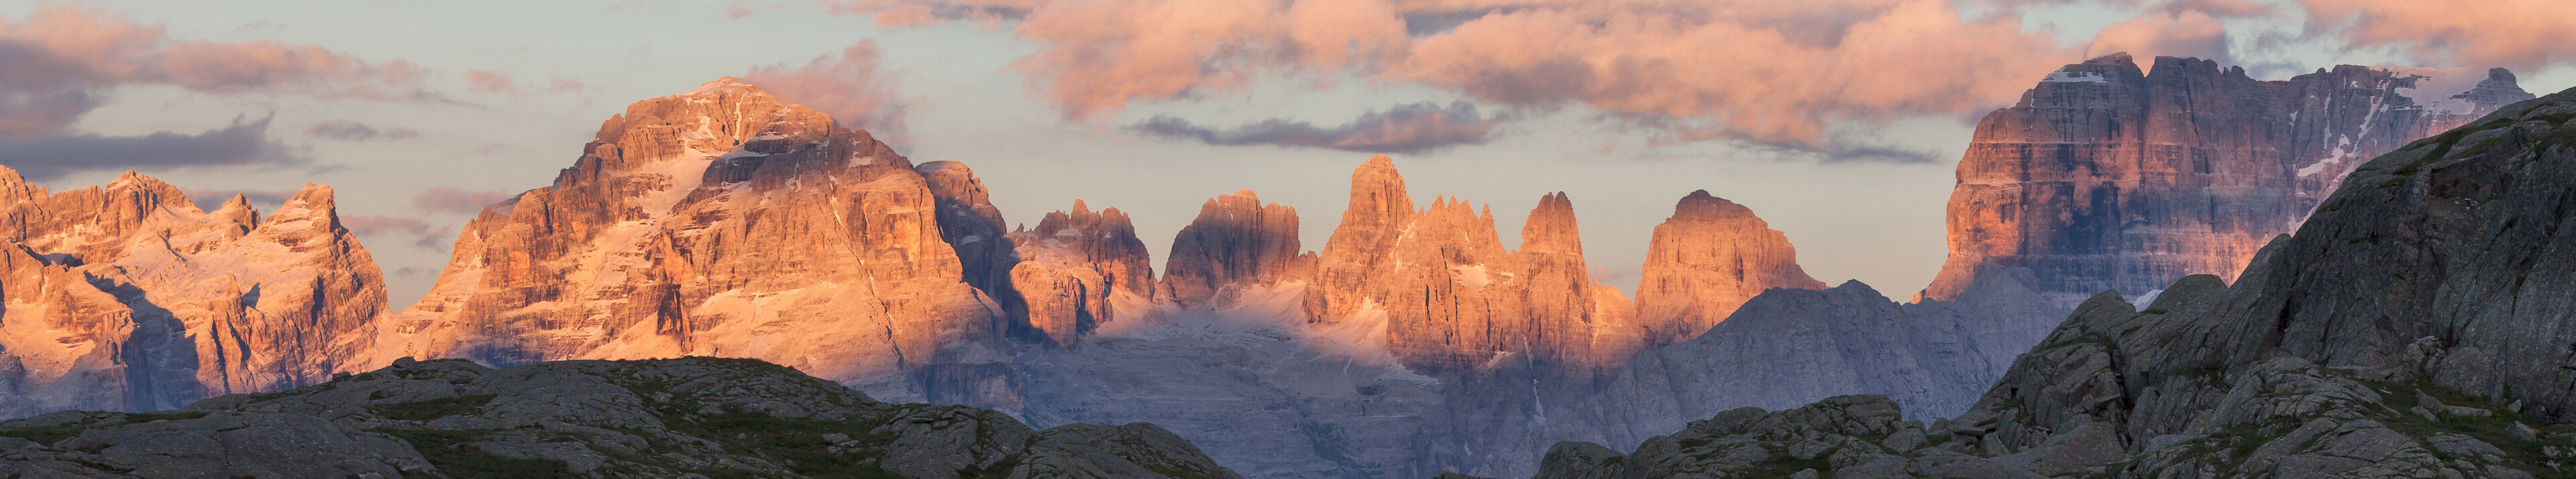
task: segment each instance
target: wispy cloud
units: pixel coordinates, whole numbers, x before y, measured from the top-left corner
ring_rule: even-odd
[[[863,40],[838,52],[817,57],[803,65],[778,64],[758,67],[751,70],[743,79],[770,92],[782,101],[809,106],[830,115],[845,127],[864,129],[900,144],[907,136],[905,113],[911,102],[895,93],[899,73],[879,69],[880,50],[874,40]]]
[[[468,90],[479,93],[522,95],[552,93],[581,93],[590,91],[594,88],[580,80],[558,77],[554,77],[540,84],[532,81],[524,84],[512,75],[495,70],[469,70],[466,75],[468,82]]]
[[[305,130],[305,135],[313,137],[355,141],[361,141],[377,139],[400,140],[417,137],[419,132],[409,128],[394,128],[383,130],[358,122],[343,120],[333,120],[315,124]]]
[[[1355,78],[1377,85],[1421,85],[1447,90],[1489,107],[1588,106],[1614,121],[1665,130],[1670,138],[1779,145],[1841,157],[1887,157],[1832,133],[1842,125],[1881,125],[1909,117],[1966,117],[2012,102],[2038,78],[2061,65],[2109,51],[2231,60],[2229,18],[2309,19],[2299,36],[2353,49],[2380,48],[2412,52],[2419,65],[2532,67],[2576,63],[2576,52],[2561,39],[2576,37],[2576,16],[2540,14],[2564,10],[2561,0],[2498,0],[2462,3],[2401,0],[1777,0],[1678,2],[1667,0],[1303,0],[1255,1],[1113,0],[822,0],[834,13],[872,15],[881,26],[919,25],[947,21],[1015,20],[1014,34],[1039,47],[1012,64],[1030,75],[1033,90],[1071,121],[1102,121],[1137,103],[1195,100],[1243,91],[1259,80],[1289,79],[1320,85]],[[2067,4],[2094,5],[2132,15],[2086,40],[2063,44],[2050,26],[2023,24],[2025,11]]]
[[[417,194],[413,200],[413,206],[420,211],[431,213],[477,214],[490,205],[497,204],[514,196],[505,192],[464,190],[448,187],[434,187]]]
[[[1231,129],[1220,130],[1201,126],[1177,117],[1157,116],[1129,128],[1157,137],[1194,140],[1213,145],[1266,145],[1323,148],[1372,153],[1418,153],[1489,141],[1496,127],[1507,119],[1503,115],[1485,116],[1471,103],[1454,102],[1445,108],[1435,103],[1424,102],[1396,106],[1384,112],[1368,111],[1349,123],[1332,127],[1318,127],[1303,121],[1272,119]]]
[[[258,167],[283,167],[307,165],[311,162],[298,151],[269,139],[266,133],[271,120],[264,118],[253,121],[236,120],[229,126],[192,135],[168,132],[139,136],[107,136],[80,134],[42,136],[19,139],[0,139],[0,159],[29,179],[43,181],[75,172],[247,166]]]

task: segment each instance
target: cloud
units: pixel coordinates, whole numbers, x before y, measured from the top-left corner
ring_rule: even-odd
[[[1435,103],[1424,102],[1393,107],[1384,112],[1368,111],[1349,124],[1328,128],[1317,127],[1307,122],[1273,119],[1228,130],[1210,129],[1173,116],[1158,116],[1129,127],[1156,137],[1194,140],[1213,145],[1268,145],[1323,148],[1370,153],[1418,153],[1469,144],[1482,144],[1490,139],[1495,127],[1508,119],[1501,115],[1490,117],[1481,114],[1472,103],[1454,102],[1445,108]]]
[[[2348,48],[2388,48],[2411,52],[2425,65],[2532,67],[2576,62],[2576,52],[2561,39],[2576,37],[2576,15],[2552,15],[2564,0],[2498,0],[2462,3],[2385,0],[1745,0],[1714,2],[1647,0],[824,0],[834,13],[874,15],[881,26],[919,25],[954,20],[1017,19],[1014,34],[1038,47],[1011,64],[1029,75],[1032,91],[1070,121],[1103,121],[1138,103],[1195,100],[1242,91],[1257,81],[1288,80],[1320,85],[1356,78],[1374,85],[1427,86],[1456,93],[1482,105],[1528,110],[1582,106],[1629,125],[1655,128],[1671,139],[1777,145],[1836,156],[1873,150],[1830,132],[1915,117],[1968,117],[2012,102],[2050,70],[2107,50],[2230,60],[2228,19],[2309,19],[2306,35]],[[2090,5],[2130,16],[2084,41],[2061,43],[2050,25],[2025,25],[2027,11],[2062,5]]]
[[[1240,90],[1264,73],[1294,72],[1323,81],[1344,72],[1369,72],[1394,61],[1406,39],[1406,26],[1393,7],[1379,0],[1300,0],[1292,3],[1261,0],[1060,0],[1032,9],[1016,30],[1021,37],[1045,46],[1013,62],[1014,69],[1030,73],[1032,84],[1047,94],[1050,102],[1072,120],[1098,119],[1123,110],[1130,102],[1167,100]]]
[[[878,64],[880,52],[874,40],[864,40],[833,54],[820,56],[799,67],[783,63],[753,68],[745,77],[746,81],[759,86],[786,102],[809,106],[830,115],[845,127],[862,129],[899,143],[906,138],[905,112],[912,101],[895,94],[897,72],[880,70]]]
[[[559,77],[553,77],[542,85],[531,84],[522,85],[511,75],[494,70],[469,70],[467,74],[468,88],[471,92],[519,95],[543,93],[575,93],[591,90],[591,86],[577,80]]]
[[[362,141],[380,138],[391,140],[401,140],[417,137],[420,132],[409,128],[394,128],[381,131],[366,124],[344,120],[331,120],[313,125],[306,130],[306,136],[354,141]]]
[[[73,172],[238,166],[284,167],[309,164],[309,160],[297,152],[267,138],[265,134],[271,120],[264,118],[256,121],[236,120],[229,126],[194,135],[166,132],[130,137],[113,137],[94,135],[57,135],[18,139],[0,139],[0,160],[32,180],[53,179]]]
[[[2564,0],[2484,0],[2469,2],[2437,2],[2394,0],[2299,0],[2308,13],[2308,34],[2336,38],[2353,47],[2401,47],[2425,66],[2497,66],[2534,71],[2543,65],[2576,62],[2576,48],[2570,48],[2568,39],[2576,37],[2576,18]]]
[[[126,85],[165,85],[211,94],[255,93],[385,100],[448,101],[418,87],[426,73],[414,64],[398,61],[371,62],[327,49],[265,41],[238,42],[172,41],[161,27],[77,7],[47,5],[19,19],[0,18],[0,72],[0,157],[32,178],[55,177],[72,172],[148,167],[274,166],[307,164],[306,159],[264,136],[270,121],[236,121],[230,126],[192,135],[165,131],[144,136],[112,137],[68,131],[69,126],[104,103],[107,93]]]
[[[349,215],[340,217],[343,227],[362,235],[380,235],[393,232],[407,232],[418,233],[427,231],[430,227],[426,222],[416,219],[385,216],[365,215]]]
[[[498,191],[479,191],[463,190],[447,187],[434,187],[417,194],[413,200],[414,207],[421,211],[432,213],[478,214],[486,207],[506,200],[516,195]]]
[[[410,245],[426,249],[445,250],[450,246],[448,241],[453,239],[455,229],[451,226],[441,226],[435,227],[420,219],[372,215],[341,216],[341,225],[356,234],[364,236],[385,237],[399,235],[409,237],[400,239],[407,240]]]
[[[2225,64],[2235,63],[2228,49],[2228,34],[2225,27],[2208,14],[2195,10],[2187,10],[2171,16],[2150,15],[2133,18],[2110,26],[2098,33],[2087,49],[2088,57],[2124,52],[2143,58],[2162,56],[2189,57],[2212,60]]]
[[[420,248],[441,251],[447,251],[452,248],[456,233],[455,226],[441,226],[434,230],[429,230],[418,235],[410,244]]]
[[[282,204],[300,191],[296,189],[266,190],[234,189],[187,189],[182,191],[201,209],[210,211],[216,209],[236,195],[242,196],[253,206],[273,207]]]

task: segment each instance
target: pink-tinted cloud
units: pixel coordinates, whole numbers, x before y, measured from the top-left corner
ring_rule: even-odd
[[[2356,48],[2387,47],[2415,52],[2423,64],[2522,67],[2576,61],[2563,39],[2576,37],[2576,15],[2561,15],[2563,0],[2492,0],[2466,3],[2401,0],[2301,0],[2294,5],[2254,0],[821,0],[834,13],[874,15],[881,26],[921,25],[944,20],[1017,19],[1016,36],[1039,46],[1012,65],[1030,76],[1033,91],[1069,119],[1100,121],[1135,104],[1202,98],[1240,91],[1256,81],[1286,79],[1322,84],[1353,77],[1382,85],[1428,85],[1486,104],[1541,109],[1577,104],[1685,141],[1713,139],[1840,158],[1918,158],[1914,153],[1853,144],[1828,125],[1870,125],[1913,116],[1968,116],[2011,102],[2051,69],[2104,51],[2229,59],[2226,19],[2293,18],[2304,9],[2311,34]],[[2021,24],[2024,10],[2084,3],[2134,12],[2088,41],[2063,44],[2048,27]]]
[[[187,189],[183,192],[201,209],[211,211],[218,208],[236,195],[241,196],[253,206],[265,209],[273,209],[294,196],[301,189],[295,188],[272,190],[244,189]]]
[[[412,202],[415,208],[423,212],[438,213],[476,214],[488,206],[500,203],[514,196],[506,192],[462,190],[449,187],[434,187],[417,194]]]
[[[517,95],[544,93],[576,93],[589,90],[591,86],[577,80],[558,77],[552,78],[543,85],[530,84],[522,85],[514,76],[495,70],[469,70],[466,74],[469,90],[478,93],[508,94]]]
[[[830,115],[845,127],[863,129],[898,142],[906,138],[905,111],[910,102],[895,93],[897,72],[881,70],[878,66],[880,52],[874,40],[863,40],[835,54],[820,56],[801,66],[782,64],[756,67],[745,76],[745,80],[770,92],[785,102],[809,106]]]
[[[418,86],[425,74],[416,65],[401,61],[372,62],[323,48],[262,41],[231,43],[170,40],[161,26],[137,23],[122,17],[76,7],[41,7],[21,19],[0,18],[0,66],[0,116],[0,140],[62,134],[65,127],[101,104],[100,99],[118,85],[159,84],[218,94],[251,93],[290,94],[314,97],[445,101]]]
[[[2458,2],[2403,0],[2301,0],[2300,4],[2308,11],[2310,34],[2334,36],[2355,47],[2402,47],[2427,66],[2498,66],[2529,70],[2545,64],[2576,62],[2576,47],[2570,47],[2571,39],[2576,39],[2576,7],[2563,0],[2485,0]]]
[[[2150,14],[2134,18],[2112,25],[2099,32],[2088,46],[2087,57],[2125,52],[2144,59],[2159,56],[2190,57],[2214,60],[2223,63],[2233,63],[2228,46],[2229,36],[2224,26],[2207,14],[2196,10],[2186,10],[2172,16]]]
[[[402,240],[416,247],[435,250],[446,250],[455,235],[453,226],[434,226],[420,219],[375,215],[348,215],[339,217],[343,227],[358,235],[376,237],[392,237]]]
[[[1032,82],[1070,119],[1092,119],[1123,110],[1130,102],[1166,100],[1242,89],[1262,73],[1282,72],[1330,75],[1346,71],[1371,71],[1374,66],[1393,63],[1406,38],[1403,20],[1383,0],[1301,0],[1293,3],[1263,0],[1058,0],[1033,9],[1017,29],[1017,34],[1047,47],[1016,61],[1013,67],[1032,74]]]
[[[1445,33],[1417,39],[1405,64],[1388,75],[1455,89],[1487,102],[1524,105],[1576,102],[1621,116],[1665,122],[1689,138],[1730,138],[1782,144],[1821,144],[1826,141],[1825,119],[1882,120],[1907,114],[1963,114],[2010,101],[2039,76],[2074,56],[2043,32],[2026,33],[2013,21],[1967,23],[1945,1],[1909,0],[1901,2],[1740,2],[1725,8],[1679,14],[1592,8],[1526,10],[1488,14]]]
[[[431,227],[425,222],[418,219],[369,215],[345,215],[340,218],[343,227],[362,235],[378,235],[395,232],[410,232],[415,234],[427,231]]]

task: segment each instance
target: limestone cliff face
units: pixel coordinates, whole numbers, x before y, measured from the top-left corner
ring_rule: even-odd
[[[1479,208],[1465,201],[1442,197],[1416,211],[1392,162],[1381,154],[1354,171],[1351,206],[1318,259],[1320,266],[1305,293],[1309,321],[1328,326],[1354,321],[1384,324],[1388,349],[1405,364],[1429,370],[1460,371],[1498,367],[1500,359],[1574,369],[1613,368],[1639,347],[1641,335],[1625,298],[1589,279],[1569,199],[1560,193],[1543,197],[1525,224],[1521,251],[1503,247],[1489,207]]]
[[[924,177],[938,203],[938,223],[942,237],[956,252],[966,282],[984,293],[1006,311],[1023,312],[1018,318],[1024,317],[1024,306],[1017,291],[1012,289],[1011,273],[1018,260],[1016,249],[1007,235],[1009,230],[1000,210],[990,203],[987,190],[967,165],[952,160],[922,163],[914,169]]]
[[[1314,256],[1302,252],[1298,236],[1299,221],[1293,208],[1274,203],[1264,204],[1251,190],[1242,190],[1205,201],[1198,216],[1176,235],[1163,272],[1162,287],[1166,298],[1183,308],[1212,304],[1223,306],[1229,303],[1223,297],[1231,288],[1274,286],[1284,281],[1305,281],[1313,275]]]
[[[1337,323],[1369,305],[1370,296],[1382,286],[1378,279],[1390,276],[1397,265],[1389,261],[1396,243],[1414,219],[1415,205],[1405,190],[1402,178],[1386,155],[1376,155],[1354,171],[1349,201],[1341,221],[1318,256],[1316,275],[1306,297],[1306,318],[1317,323]]]
[[[761,358],[860,387],[880,396],[919,400],[922,371],[994,361],[1000,307],[971,285],[940,223],[940,196],[911,162],[865,132],[839,128],[826,114],[781,102],[757,87],[725,77],[687,93],[637,102],[606,122],[574,166],[563,171],[554,184],[488,208],[461,233],[453,259],[428,296],[408,310],[390,337],[402,345],[389,354],[425,357],[461,357],[501,365],[574,358],[613,359],[702,355]]]
[[[1923,297],[1946,300],[1960,294],[1982,263],[2031,269],[2051,300],[2069,306],[2105,289],[2140,295],[2188,274],[2214,274],[2230,279],[2269,237],[2292,230],[2359,160],[2471,119],[2511,101],[2529,98],[2503,70],[2432,70],[2347,66],[2277,82],[2257,81],[2203,59],[2157,58],[2152,70],[2142,73],[2126,54],[2115,54],[2064,67],[2040,82],[2015,106],[1987,115],[1962,160],[1948,213],[1950,258]]]
[[[1644,324],[1644,342],[1652,346],[1672,344],[1696,337],[1732,314],[1740,305],[1771,288],[1822,290],[1826,285],[1808,276],[1796,262],[1795,250],[1782,232],[1770,228],[1748,208],[1700,190],[1687,195],[1677,204],[1674,214],[1655,229],[1641,273],[1636,302],[1638,321]]]
[[[338,372],[373,366],[375,330],[386,309],[381,274],[355,236],[338,223],[331,188],[310,184],[264,221],[239,195],[214,212],[201,211],[173,185],[130,172],[107,185],[53,194],[24,182],[14,170],[0,169],[0,260],[8,271],[0,279],[0,400],[0,417],[72,408],[151,410],[172,408],[211,395],[272,391],[318,383]]]
[[[1077,199],[1072,211],[1050,212],[1034,230],[1014,231],[1010,236],[1021,261],[1012,269],[1012,284],[1026,302],[1025,324],[1015,325],[1014,335],[1061,347],[1075,346],[1082,335],[1121,316],[1120,302],[1132,310],[1151,305],[1156,295],[1148,253],[1126,214],[1112,207],[1095,213]]]

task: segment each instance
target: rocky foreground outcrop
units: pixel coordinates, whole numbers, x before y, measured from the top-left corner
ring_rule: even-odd
[[[1784,413],[1730,412],[1673,436],[1654,438],[1628,456],[1577,443],[1557,446],[1540,477],[1861,477],[2035,477],[2194,478],[2347,477],[2560,478],[2576,467],[2576,396],[2567,392],[2568,344],[2576,344],[2576,225],[2576,122],[2576,89],[2510,106],[2471,124],[2406,146],[2358,167],[2296,234],[2271,241],[2233,286],[2212,275],[2183,277],[2141,310],[2112,291],[2098,294],[2014,365],[1967,413],[1932,424],[1834,419],[1835,430],[1805,426],[1789,416],[1887,416],[1869,401],[1830,401]]]
[[[373,332],[387,309],[381,272],[354,234],[340,224],[331,188],[309,184],[265,219],[238,194],[211,213],[198,208],[175,186],[129,171],[107,185],[53,193],[24,181],[15,171],[0,166],[0,271],[0,402],[0,417],[18,417],[66,409],[154,410],[171,408],[212,395],[276,390],[317,383],[344,369],[368,367],[376,358]]]
[[[1239,478],[1178,437],[1148,423],[1116,426],[1070,425],[1035,431],[1004,414],[966,407],[882,403],[836,383],[756,360],[691,357],[670,360],[549,362],[496,370],[460,360],[415,362],[405,358],[383,369],[279,393],[214,397],[171,412],[135,413],[68,411],[0,423],[0,476],[186,478],[448,477],[453,478],[609,477]]]
[[[1988,263],[2032,270],[2041,293],[2069,307],[2103,290],[2117,289],[2135,298],[2192,273],[2232,278],[2272,236],[2290,232],[2361,162],[2413,141],[2466,123],[2507,104],[2531,98],[2505,70],[2341,66],[2284,81],[2260,81],[2207,60],[2160,57],[2144,72],[2124,53],[2066,66],[2048,76],[2012,107],[1992,112],[1981,122],[1957,169],[1958,183],[1948,207],[1950,258],[1923,298],[1951,299],[1972,283],[1979,268]]]

